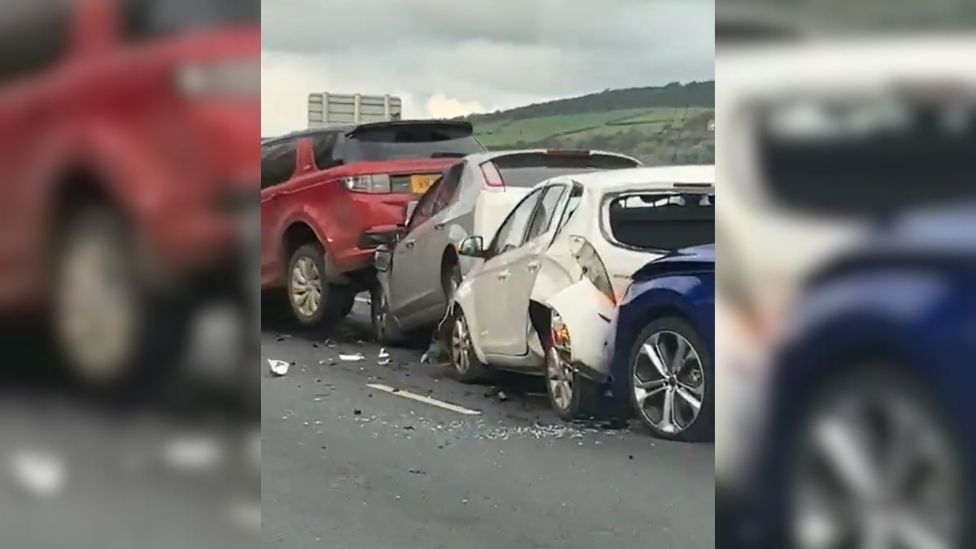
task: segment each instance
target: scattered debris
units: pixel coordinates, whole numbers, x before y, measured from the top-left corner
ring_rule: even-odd
[[[361,410],[357,409],[355,409],[353,413],[357,416],[361,415]]]
[[[59,494],[62,490],[66,481],[66,468],[62,459],[52,454],[29,450],[23,450],[11,455],[9,465],[10,473],[19,488],[30,495],[41,498],[49,498]]]
[[[495,396],[497,401],[502,402],[509,400],[507,394],[503,391],[498,391]]]
[[[339,356],[340,360],[348,362],[359,362],[365,360],[365,356],[360,353],[356,353],[354,354],[340,354]]]
[[[390,356],[388,352],[387,352],[385,348],[381,348],[378,355],[378,365],[388,365],[390,362]]]
[[[173,469],[185,472],[210,470],[216,467],[223,459],[223,452],[219,442],[212,437],[197,436],[199,437],[186,437],[173,440],[163,448],[163,459]]]
[[[408,471],[410,474],[419,475],[426,475],[427,473],[426,471],[419,469],[412,469]]]
[[[289,339],[291,339],[293,336],[289,334],[281,334],[276,337],[276,341],[279,342]]]
[[[278,360],[272,359],[267,359],[269,366],[271,372],[273,376],[278,377],[284,376],[288,373],[289,369],[289,363],[285,361]]]

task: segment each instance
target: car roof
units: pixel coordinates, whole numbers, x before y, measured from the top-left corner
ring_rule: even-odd
[[[547,154],[560,151],[558,149],[513,149],[509,150],[497,150],[474,153],[464,157],[464,161],[473,164],[479,164],[499,158],[507,156],[512,156],[526,154]],[[633,160],[639,163],[638,160],[626,155],[618,153],[600,150],[588,150],[590,155],[600,155],[618,157]]]
[[[262,145],[269,144],[274,144],[281,141],[330,133],[349,133],[355,130],[366,129],[418,125],[434,125],[453,126],[474,132],[470,122],[461,120],[427,120],[417,119],[415,120],[401,120],[356,124],[331,126],[327,127],[298,130],[278,136],[262,139]]]
[[[686,166],[661,166],[599,171],[558,177],[540,183],[536,187],[557,182],[572,182],[588,188],[597,188],[605,192],[612,192],[617,190],[631,188],[635,186],[656,187],[670,189],[674,183],[687,183],[708,184],[715,185],[715,170],[714,165],[688,165]]]

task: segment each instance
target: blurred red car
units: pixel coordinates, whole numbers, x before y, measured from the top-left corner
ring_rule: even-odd
[[[407,206],[427,190],[459,157],[485,150],[474,137],[470,123],[458,121],[393,121],[346,127],[308,130],[262,141],[261,242],[261,290],[286,289],[292,312],[300,324],[308,326],[336,320],[350,312],[355,294],[374,284],[373,253],[378,245],[391,242],[407,215]]]
[[[158,366],[173,364],[185,327],[186,296],[206,279],[232,272],[239,280],[243,249],[241,217],[249,202],[256,207],[259,154],[254,139],[260,132],[260,3],[255,0],[14,0],[5,3],[0,39],[0,314],[46,313],[60,352],[74,371],[88,381],[121,382]]]

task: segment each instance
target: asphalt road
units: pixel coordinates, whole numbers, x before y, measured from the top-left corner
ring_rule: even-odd
[[[463,385],[449,377],[444,366],[419,364],[422,349],[388,349],[390,364],[379,365],[380,347],[367,339],[368,306],[359,301],[351,317],[330,332],[300,333],[280,322],[266,322],[262,334],[262,532],[266,547],[359,549],[512,548],[704,548],[714,546],[714,479],[713,446],[656,441],[636,426],[613,428],[601,423],[566,424],[549,411],[540,379],[503,375],[496,387]],[[275,378],[268,369],[268,358],[290,363],[288,374]],[[361,353],[362,361],[343,361],[339,355]],[[415,399],[411,395],[458,407],[450,409]]]

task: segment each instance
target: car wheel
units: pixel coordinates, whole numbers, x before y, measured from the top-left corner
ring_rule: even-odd
[[[473,346],[468,323],[462,310],[458,307],[454,312],[450,336],[450,361],[453,372],[459,381],[466,383],[472,383],[484,380],[488,377],[488,368],[478,358]]]
[[[384,345],[395,345],[402,341],[402,336],[396,326],[394,321],[389,312],[389,308],[386,294],[381,285],[377,283],[371,288],[370,295],[370,305],[372,326],[375,340]]]
[[[783,466],[785,494],[781,498],[786,510],[786,537],[790,547],[817,549],[841,546],[940,547],[973,547],[975,530],[971,525],[975,510],[970,488],[973,481],[971,460],[966,459],[961,441],[935,398],[924,389],[924,383],[892,367],[872,366],[850,369],[814,390],[792,431]]]
[[[179,365],[187,333],[187,305],[174,297],[166,299],[154,294],[138,262],[137,249],[129,237],[131,233],[117,214],[108,207],[92,205],[72,214],[62,227],[61,240],[54,263],[52,298],[52,333],[63,363],[74,377],[88,387],[101,390],[129,389],[142,382],[148,382],[162,372],[174,372]]]
[[[565,420],[593,417],[597,415],[602,395],[601,386],[578,373],[564,357],[562,352],[548,342],[545,345],[546,388],[550,404],[560,417]]]
[[[635,414],[654,435],[660,438],[685,441],[706,441],[714,439],[713,368],[711,357],[706,347],[690,324],[678,318],[664,318],[653,322],[640,333],[629,355],[628,392]]]
[[[302,326],[309,327],[340,320],[351,308],[350,298],[354,299],[346,287],[330,284],[326,280],[325,257],[322,249],[318,244],[310,243],[299,247],[290,257],[287,281],[287,290],[293,316]]]

